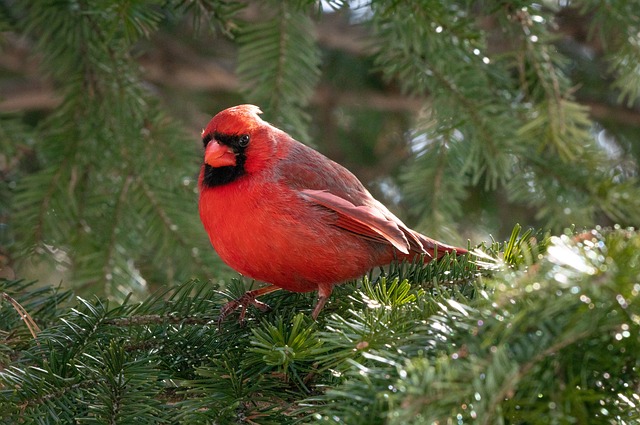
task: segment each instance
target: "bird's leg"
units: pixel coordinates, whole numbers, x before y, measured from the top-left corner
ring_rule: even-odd
[[[320,312],[324,306],[328,298],[327,296],[319,296],[318,301],[312,313],[312,318],[317,321],[317,318]]]
[[[282,288],[273,285],[269,285],[258,289],[247,292],[237,299],[228,302],[222,306],[217,322],[219,328],[227,316],[240,307],[242,307],[240,313],[239,322],[243,323],[247,307],[251,304],[262,311],[266,311],[270,308],[267,304],[257,300],[256,298],[262,295],[273,292]]]
[[[320,286],[318,292],[318,301],[312,313],[312,318],[316,321],[320,312],[323,308],[329,297],[332,291],[333,287],[332,285],[327,287],[325,286]]]

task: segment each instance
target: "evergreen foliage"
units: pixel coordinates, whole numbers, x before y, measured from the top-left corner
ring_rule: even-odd
[[[639,89],[636,1],[604,6],[601,2],[500,2],[431,0],[352,2],[298,0],[254,2],[200,0],[196,1],[4,2],[0,22],[9,34],[24,37],[37,60],[39,72],[53,83],[61,104],[41,115],[3,114],[1,134],[3,186],[0,190],[3,253],[23,271],[42,258],[49,259],[75,287],[121,300],[130,292],[141,299],[153,288],[166,282],[181,282],[195,276],[230,276],[211,252],[194,210],[199,147],[195,132],[188,135],[157,87],[151,86],[137,60],[160,36],[191,37],[209,44],[230,40],[237,53],[235,68],[243,100],[261,105],[268,119],[305,142],[322,142],[322,135],[353,144],[352,137],[371,139],[384,132],[387,124],[371,126],[372,114],[354,120],[343,110],[336,111],[356,128],[340,132],[327,128],[310,128],[309,106],[318,84],[362,85],[365,79],[395,87],[420,100],[423,109],[393,143],[412,154],[376,180],[380,197],[388,196],[420,231],[454,242],[461,227],[468,233],[503,232],[514,224],[501,219],[513,211],[528,224],[560,230],[568,225],[591,226],[600,223],[640,224],[640,196],[637,178],[637,141],[603,122],[595,122],[576,94],[590,66],[603,70],[598,84],[630,108],[637,106]],[[351,26],[366,29],[367,45],[362,60],[340,58],[317,42],[317,24],[330,14],[346,16]],[[601,51],[588,62],[565,44],[556,28],[567,13],[586,19],[587,40],[599,40]],[[471,229],[465,223],[470,216],[480,228]],[[353,155],[361,153],[357,145],[349,147]],[[602,128],[611,133],[603,143]],[[382,113],[374,120],[389,120]],[[200,129],[207,120],[193,124]]]
[[[0,312],[0,408],[5,422],[48,423],[232,423],[275,424],[320,422],[353,424],[490,423],[636,423],[640,418],[638,387],[640,336],[640,233],[624,229],[599,229],[591,232],[535,237],[516,228],[509,242],[484,248],[482,273],[468,258],[444,259],[438,264],[397,266],[338,288],[317,323],[309,320],[313,297],[282,292],[264,297],[273,308],[269,313],[252,312],[244,328],[231,318],[218,330],[215,319],[225,296],[208,282],[190,281],[139,302],[112,303],[99,298],[83,299],[59,288],[38,288],[21,281],[2,281],[0,290],[24,306],[41,329],[35,339],[9,303],[3,302]]]
[[[264,9],[269,9],[265,13],[275,14],[273,18],[260,23],[247,23],[240,32],[238,39],[239,48],[237,74],[243,84],[246,98],[265,107],[273,118],[273,123],[302,141],[309,142],[309,137],[306,132],[310,116],[303,111],[312,94],[319,77],[319,48],[314,40],[313,25],[308,13],[298,6],[286,1],[265,2]]]
[[[20,235],[14,250],[21,252],[47,253],[62,266],[73,271],[71,278],[79,288],[103,288],[102,293],[121,299],[132,291],[137,296],[145,296],[147,280],[180,280],[188,278],[197,268],[206,274],[207,266],[198,253],[209,247],[200,237],[193,197],[196,162],[188,159],[196,153],[178,125],[165,115],[142,84],[139,68],[133,59],[131,50],[135,42],[156,30],[162,15],[152,4],[109,2],[98,4],[64,2],[38,3],[20,2],[20,15],[25,34],[38,41],[35,47],[63,97],[62,104],[39,125],[32,147],[35,151],[37,172],[27,174],[19,180],[12,202],[14,234]]]
[[[368,2],[297,0],[121,0],[0,1],[0,55],[23,43],[36,69],[11,69],[11,60],[0,60],[0,89],[13,78],[35,74],[52,88],[52,107],[7,109],[0,101],[0,423],[225,423],[457,424],[639,423],[640,281],[640,234],[629,226],[640,225],[638,113],[640,102],[640,1],[373,0]],[[309,318],[315,294],[274,293],[264,296],[271,312],[250,311],[248,325],[239,327],[232,316],[217,329],[219,306],[255,285],[229,272],[215,256],[198,220],[196,182],[202,152],[198,132],[215,111],[241,102],[258,104],[274,124],[348,165],[368,165],[367,185],[420,232],[455,243],[464,235],[511,234],[507,242],[482,245],[473,255],[423,264],[395,264],[337,288],[316,323]],[[142,63],[168,40],[208,58],[215,57],[220,69],[234,69],[231,87],[194,94],[178,86],[179,98]],[[322,26],[330,19],[362,38],[340,49]],[[53,283],[52,271],[62,271],[62,284],[49,286],[20,278],[35,269]],[[209,69],[207,61],[192,62],[187,74]],[[406,106],[375,109],[380,97]],[[518,218],[528,226],[551,229],[539,232],[513,227]],[[168,66],[184,71],[181,56]]]

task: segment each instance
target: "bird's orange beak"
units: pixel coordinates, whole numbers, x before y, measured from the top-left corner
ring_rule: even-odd
[[[216,142],[214,139],[206,146],[204,157],[204,162],[212,167],[235,166],[236,164],[236,156],[234,151],[229,147]]]

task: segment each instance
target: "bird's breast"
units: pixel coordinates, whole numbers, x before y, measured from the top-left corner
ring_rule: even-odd
[[[274,183],[253,184],[249,180],[245,183],[201,190],[199,206],[201,219],[215,249],[223,261],[243,275],[298,292],[315,291],[319,285],[337,283],[363,274],[378,261],[369,243],[330,224],[331,220],[330,213],[310,204],[295,191],[285,186]]]

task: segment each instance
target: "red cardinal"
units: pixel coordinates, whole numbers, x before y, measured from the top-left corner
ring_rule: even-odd
[[[296,292],[318,291],[319,298],[311,316],[316,319],[335,285],[362,275],[374,267],[388,264],[394,260],[411,260],[420,255],[433,258],[437,247],[438,257],[453,251],[461,255],[468,251],[437,242],[410,229],[370,194],[358,179],[345,168],[259,118],[261,110],[254,105],[241,105],[219,112],[203,130],[204,160],[199,179],[199,210],[201,219],[213,246],[223,261],[241,274],[271,284],[265,287],[245,293],[242,297],[223,306],[219,321],[242,305],[241,322],[248,304],[265,310],[269,307],[255,298],[281,288]]]

